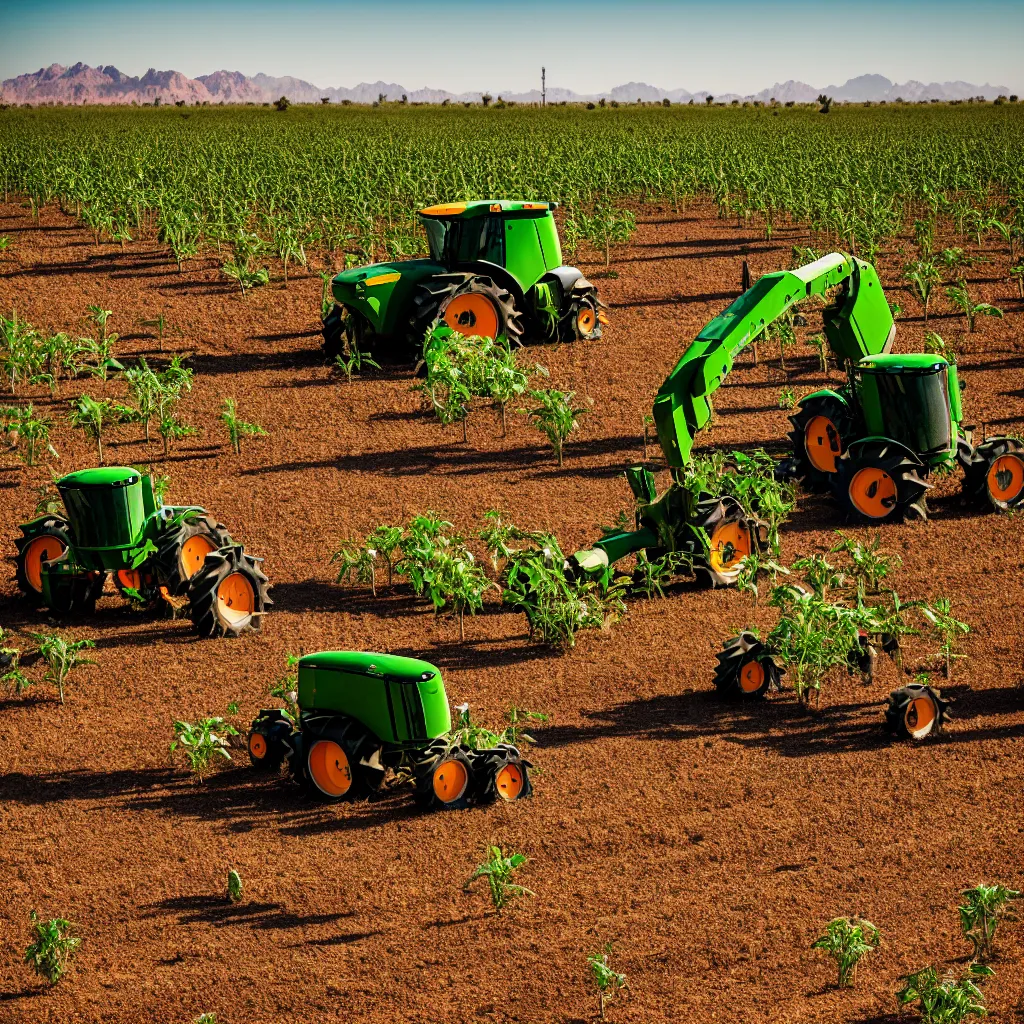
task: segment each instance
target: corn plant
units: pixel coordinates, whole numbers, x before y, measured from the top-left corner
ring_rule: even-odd
[[[287,706],[281,710],[284,715],[295,727],[299,726],[300,715],[297,702],[298,677],[296,671],[300,657],[289,652],[286,656],[286,671],[269,688],[269,694],[284,702]]]
[[[158,429],[163,445],[163,454],[165,459],[169,453],[169,445],[172,440],[177,440],[193,435],[197,432],[195,428],[185,423],[177,414],[176,410],[183,391],[191,391],[193,371],[180,365],[179,357],[174,357],[168,367],[157,375],[158,385],[156,396],[156,414]]]
[[[505,518],[506,513],[496,510],[490,510],[483,515],[484,525],[478,535],[485,545],[495,571],[516,552],[523,549],[512,546],[522,541],[535,542],[539,535],[521,528]]]
[[[218,760],[231,760],[227,737],[239,735],[237,729],[221,717],[209,717],[193,723],[181,720],[173,721],[174,738],[168,747],[172,757],[179,750],[184,757],[192,774],[200,782],[211,772]]]
[[[592,212],[588,214],[581,212],[576,215],[584,237],[596,247],[604,250],[605,268],[610,267],[610,254],[612,245],[628,243],[636,231],[636,222],[634,214],[629,210],[618,208],[606,201],[600,201],[594,205]]]
[[[923,1024],[960,1024],[969,1017],[980,1017],[989,1015],[985,1005],[985,997],[975,981],[993,976],[994,972],[986,965],[973,962],[959,978],[949,974],[941,976],[935,967],[931,966],[901,977],[904,986],[896,992],[897,1003],[900,1009],[912,1003],[917,1003]]]
[[[898,555],[885,554],[880,551],[881,537],[877,532],[867,543],[848,536],[837,530],[838,542],[830,549],[832,553],[841,552],[848,556],[858,587],[858,591],[862,597],[868,592],[877,594],[882,581],[903,563]]]
[[[823,950],[835,960],[838,970],[837,987],[852,987],[856,968],[861,958],[867,953],[878,947],[880,942],[879,929],[870,922],[860,918],[839,917],[829,922],[823,935],[812,943],[811,948]]]
[[[763,557],[759,551],[753,551],[744,560],[736,579],[735,584],[737,591],[741,593],[752,593],[754,605],[758,604],[760,593],[758,580],[761,574],[766,572],[771,573],[773,584],[777,579],[779,574],[789,575],[789,569],[769,557]]]
[[[945,293],[952,303],[964,314],[970,334],[974,332],[976,320],[980,316],[990,316],[1002,319],[1004,314],[1001,309],[987,302],[975,302],[969,292],[966,283],[962,282],[945,288]]]
[[[1013,265],[1010,269],[1010,276],[1016,283],[1019,298],[1024,299],[1024,263]]]
[[[238,871],[233,869],[228,872],[227,890],[229,901],[233,903],[240,902],[243,896],[244,889],[242,879]]]
[[[554,389],[532,389],[527,393],[538,404],[534,409],[522,410],[533,424],[547,439],[554,450],[559,468],[563,466],[563,449],[566,439],[579,428],[579,417],[587,411],[586,407],[572,405],[576,392],[564,392]]]
[[[238,283],[244,300],[248,289],[269,284],[269,270],[258,265],[258,259],[267,251],[267,245],[257,235],[242,230],[232,240],[232,258],[221,266],[221,273]]]
[[[515,872],[528,861],[525,855],[513,852],[506,855],[499,846],[489,846],[486,851],[488,859],[478,865],[464,887],[468,890],[480,877],[486,879],[495,913],[500,915],[501,911],[515,898],[536,895],[529,888],[511,882]]]
[[[456,716],[447,735],[450,746],[462,745],[476,750],[496,747],[500,744],[509,744],[517,746],[521,743],[535,743],[534,738],[523,731],[522,724],[531,721],[547,721],[549,716],[542,713],[526,711],[513,706],[506,714],[508,723],[502,731],[493,731],[474,722],[471,717],[469,703],[463,703],[455,707]]]
[[[230,442],[236,454],[240,456],[241,452],[241,438],[246,437],[254,437],[267,436],[267,431],[258,424],[242,421],[237,415],[236,404],[234,398],[224,398],[220,418],[225,425]]]
[[[819,332],[807,338],[807,343],[815,349],[818,355],[821,370],[823,374],[827,374],[829,369],[829,355],[830,351],[828,342],[824,334]]]
[[[350,583],[354,581],[370,585],[372,596],[377,597],[376,583],[377,584],[376,570],[377,550],[367,543],[360,545],[350,542],[342,544],[331,556],[330,563],[338,563],[337,583]]]
[[[613,943],[607,942],[601,951],[590,954],[587,958],[587,965],[590,971],[592,981],[598,992],[599,1000],[599,1019],[604,1020],[606,1004],[613,999],[621,996],[623,992],[629,990],[628,982],[625,974],[614,970],[609,962],[613,949]]]
[[[910,284],[915,295],[921,303],[924,316],[924,324],[927,328],[930,300],[935,287],[941,284],[942,275],[938,266],[931,259],[921,259],[907,265],[904,269],[904,277]]]
[[[72,960],[78,953],[82,940],[71,933],[74,927],[68,919],[60,918],[43,921],[39,918],[36,911],[32,910],[29,915],[34,941],[25,949],[24,962],[30,964],[35,973],[41,976],[52,986],[57,984],[66,973]]]
[[[21,696],[34,682],[25,675],[20,666],[20,651],[14,647],[0,646],[0,683],[6,686],[10,692],[17,696]],[[6,632],[0,626],[0,644],[4,643],[7,638]]]
[[[635,569],[631,581],[631,590],[636,593],[641,593],[651,599],[655,594],[662,598],[666,597],[664,589],[673,579],[683,575],[693,575],[693,557],[683,552],[669,552],[654,560],[649,559],[645,552],[640,552],[637,556]]]
[[[97,359],[94,368],[96,375],[106,380],[108,372],[112,370],[118,371],[123,370],[123,366],[113,355],[114,347],[119,339],[119,334],[107,332],[107,323],[113,311],[92,305],[88,306],[89,318],[95,323],[99,330],[99,338],[97,342],[89,346]]]
[[[955,618],[951,613],[951,602],[946,598],[939,598],[932,604],[922,604],[921,609],[922,615],[930,627],[932,635],[940,644],[938,653],[945,659],[945,677],[948,681],[951,677],[951,660],[965,656],[956,652],[959,640],[970,632],[970,625]]]
[[[71,403],[71,410],[69,414],[69,421],[72,427],[82,430],[86,437],[96,442],[98,464],[103,465],[103,436],[109,427],[123,421],[126,414],[131,417],[131,411],[123,406],[117,405],[108,399],[96,399],[89,395],[84,394]]]
[[[29,634],[35,643],[31,656],[42,659],[46,667],[43,681],[53,683],[57,688],[61,705],[63,705],[65,686],[71,673],[81,667],[96,663],[80,655],[83,650],[95,648],[95,643],[92,639],[70,640],[58,633],[47,634],[33,632]]]
[[[776,340],[779,350],[779,364],[781,372],[786,373],[785,352],[788,347],[795,345],[796,339],[792,313],[788,312],[777,320],[768,324],[765,333],[766,340]]]
[[[164,335],[167,324],[165,315],[162,311],[155,317],[139,320],[139,325],[143,327],[156,329],[159,347],[159,351],[163,352],[163,345]]]
[[[26,407],[0,407],[0,425],[18,456],[29,468],[35,465],[36,456],[40,448],[53,458],[58,460],[59,456],[49,439],[49,434],[51,422],[49,418],[35,413],[32,403],[28,403]]]
[[[19,319],[16,312],[12,312],[11,318],[0,317],[0,367],[10,384],[11,394],[15,394],[19,382],[31,380],[41,372],[45,358],[38,332],[26,321]]]
[[[472,615],[483,608],[483,595],[494,586],[487,578],[483,568],[475,562],[474,556],[462,544],[437,549],[430,561],[423,566],[423,580],[424,592],[430,599],[437,614],[447,609],[458,617],[460,640],[465,640],[464,618],[467,611]]]
[[[517,365],[517,354],[509,345],[507,338],[499,338],[494,346],[486,370],[486,392],[498,409],[503,438],[507,435],[506,413],[508,405],[521,397],[528,387],[529,375]],[[546,374],[546,369],[536,368]]]
[[[975,959],[985,960],[991,957],[994,938],[1000,920],[1017,921],[1016,916],[1012,912],[1011,903],[1023,897],[1024,893],[999,884],[979,884],[960,893],[964,901],[958,908],[961,929],[965,938],[972,944]]]
[[[777,403],[779,409],[788,410],[795,408],[796,400],[795,394],[792,388],[787,387],[780,390]]]

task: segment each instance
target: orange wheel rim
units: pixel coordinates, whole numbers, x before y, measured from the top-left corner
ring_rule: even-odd
[[[466,336],[477,336],[495,339],[499,332],[499,321],[498,312],[492,300],[480,293],[468,293],[454,297],[444,309],[443,319],[452,329]]]
[[[840,435],[833,422],[826,416],[819,415],[811,418],[805,427],[804,436],[805,451],[812,466],[821,472],[834,474],[837,470],[837,460],[841,452]]]
[[[858,511],[870,518],[880,519],[888,516],[896,504],[897,492],[895,483],[888,473],[878,467],[865,467],[854,474],[849,486],[849,494],[851,502]]]
[[[717,573],[738,573],[744,559],[751,554],[752,547],[750,530],[735,521],[718,526],[713,532],[710,543],[710,565]]]
[[[258,733],[253,733],[250,738],[249,743],[249,750],[253,757],[260,759],[265,758],[267,751],[267,742],[264,736]]]
[[[217,598],[219,612],[223,619],[235,625],[251,617],[255,609],[255,591],[249,579],[241,573],[235,572],[228,575],[218,587]]]
[[[66,551],[66,546],[60,538],[50,535],[45,535],[33,539],[26,548],[24,558],[25,575],[31,587],[38,592],[42,593],[42,564],[60,557]]]
[[[1005,503],[1013,501],[1021,496],[1024,491],[1024,461],[1020,456],[1013,454],[1005,454],[996,459],[989,468],[987,475],[987,485],[990,495],[997,501]]]
[[[936,719],[936,710],[934,702],[930,697],[917,697],[910,702],[905,711],[904,718],[908,733],[915,739],[922,738],[930,733]]]
[[[577,325],[578,331],[582,334],[588,334],[593,331],[596,323],[596,315],[594,311],[591,307],[585,306],[579,312],[577,318]]]
[[[117,580],[122,587],[140,590],[142,583],[142,577],[140,572],[136,570],[118,570],[116,574]]]
[[[333,740],[317,740],[310,750],[308,761],[310,775],[315,785],[326,795],[334,797],[344,796],[352,786],[352,773],[349,759],[341,746]]]
[[[466,766],[462,761],[455,759],[446,759],[434,768],[432,781],[434,794],[441,803],[447,804],[459,799],[465,793],[469,780],[469,776]]]
[[[197,535],[186,540],[182,546],[180,557],[181,574],[185,580],[191,578],[203,565],[206,555],[218,549],[216,545],[207,537],[203,535]]]
[[[742,666],[739,676],[740,689],[745,693],[752,693],[760,689],[764,682],[765,678],[765,671],[762,665],[757,661],[750,661]]]
[[[524,783],[523,772],[520,766],[513,764],[508,764],[501,768],[496,777],[495,783],[498,796],[507,801],[514,801],[520,796]]]

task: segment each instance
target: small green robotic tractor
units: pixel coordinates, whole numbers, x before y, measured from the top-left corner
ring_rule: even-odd
[[[806,395],[792,418],[793,457],[784,469],[811,490],[831,490],[851,518],[873,523],[927,515],[928,474],[962,466],[964,497],[977,506],[1006,511],[1024,505],[1024,444],[1011,437],[994,437],[975,447],[964,427],[956,365],[933,355],[891,353],[895,324],[875,269],[869,263],[835,252],[799,269],[765,274],[701,331],[661,386],[652,408],[658,437],[672,475],[672,483],[659,498],[652,474],[640,465],[627,470],[627,478],[637,501],[637,530],[615,531],[569,560],[580,571],[596,575],[627,554],[645,550],[651,558],[672,550],[688,553],[713,585],[729,585],[739,576],[744,559],[763,545],[763,524],[730,496],[694,497],[684,486],[696,432],[711,421],[711,396],[731,370],[736,356],[796,303],[816,295],[827,300],[822,313],[825,338],[836,361],[847,368],[847,385]]]
[[[122,596],[155,608],[162,603],[185,604],[197,633],[203,636],[236,636],[247,630],[259,630],[264,612],[272,603],[268,596],[268,582],[257,560],[232,541],[226,529],[197,506],[173,507],[156,502],[150,478],[131,468],[109,467],[74,472],[56,482],[66,515],[48,514],[21,525],[22,537],[17,541],[16,581],[25,599],[58,615],[92,614],[109,573]]]
[[[489,200],[436,205],[418,211],[427,235],[430,258],[376,264],[342,271],[331,281],[335,304],[323,323],[324,350],[331,359],[353,347],[393,363],[420,360],[425,333],[440,321],[464,335],[507,338],[511,345],[528,338],[563,342],[598,339],[606,319],[595,288],[578,269],[562,265],[562,253],[553,214],[557,203]]]
[[[400,656],[359,652],[321,652],[300,658],[294,717],[277,708],[260,711],[248,735],[249,758],[256,769],[269,773],[277,772],[287,757],[291,774],[313,798],[326,801],[356,800],[380,788],[388,768],[405,775],[414,784],[417,801],[424,807],[453,809],[497,799],[510,802],[530,795],[529,764],[512,744],[500,744],[490,749],[474,749],[447,739],[452,726],[448,701],[440,671],[426,661]]]

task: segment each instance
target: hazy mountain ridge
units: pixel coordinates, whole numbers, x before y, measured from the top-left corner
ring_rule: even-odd
[[[141,77],[127,76],[113,66],[97,67],[80,63],[67,67],[57,64],[0,83],[0,99],[9,103],[115,104],[165,102],[228,104],[269,102],[286,95],[292,102],[315,103],[326,97],[332,102],[373,103],[381,97],[395,102],[405,96],[410,103],[481,102],[481,92],[455,93],[433,88],[410,89],[395,83],[361,83],[353,87],[320,87],[301,79],[222,70],[192,79],[179,72],[150,69]],[[912,80],[899,85],[880,75],[869,74],[821,88],[791,79],[750,95],[732,93],[716,95],[717,101],[747,100],[812,103],[821,92],[840,102],[950,100],[982,96],[990,100],[1009,93],[1007,86],[979,85],[958,81],[926,84]],[[548,103],[608,100],[622,103],[671,101],[677,103],[704,103],[709,94],[704,91],[692,93],[684,89],[665,90],[645,83],[631,82],[599,94],[579,94],[564,88],[550,88],[547,93]],[[523,103],[540,102],[540,90],[522,92],[491,90],[492,97]]]

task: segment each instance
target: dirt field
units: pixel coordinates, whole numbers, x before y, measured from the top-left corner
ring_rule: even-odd
[[[187,1022],[211,1010],[221,1024],[292,1022],[584,1021],[597,1015],[584,958],[610,940],[633,997],[608,1009],[610,1021],[888,1022],[898,975],[932,963],[960,968],[968,951],[955,920],[958,891],[979,881],[1024,882],[1024,654],[1022,519],[972,515],[959,506],[955,480],[941,483],[930,523],[883,528],[884,545],[905,560],[896,582],[903,598],[948,596],[973,629],[948,689],[956,716],[944,737],[918,745],[889,743],[879,730],[881,704],[900,676],[888,661],[870,688],[844,676],[828,683],[818,712],[803,712],[789,693],[752,707],[724,704],[710,691],[715,649],[740,626],[771,619],[745,595],[680,588],[664,600],[637,601],[610,634],[589,634],[564,658],[531,645],[522,618],[493,606],[467,622],[467,639],[400,591],[380,598],[336,586],[326,559],[342,538],[433,508],[470,533],[488,508],[501,507],[522,525],[556,532],[567,551],[585,544],[629,502],[621,468],[641,457],[641,421],[660,382],[698,329],[737,294],[744,256],[755,275],[788,265],[797,229],[781,229],[768,244],[757,230],[716,220],[711,209],[644,210],[635,243],[615,256],[616,279],[586,262],[610,307],[611,326],[594,346],[534,351],[557,385],[585,391],[594,402],[559,471],[538,435],[518,416],[504,439],[488,410],[471,417],[468,440],[418,415],[409,374],[392,370],[345,385],[318,358],[319,279],[312,274],[241,297],[210,262],[179,272],[157,244],[103,245],[50,209],[37,229],[23,208],[0,206],[0,231],[14,250],[0,259],[0,306],[42,327],[82,332],[88,303],[113,309],[123,355],[161,355],[140,320],[164,312],[170,327],[164,350],[189,354],[197,382],[182,411],[203,433],[176,446],[161,470],[171,475],[170,499],[211,508],[266,565],[275,604],[262,632],[234,641],[196,641],[186,623],[137,617],[111,594],[74,634],[96,639],[95,665],[72,681],[64,708],[43,688],[0,700],[0,1022]],[[200,786],[167,764],[172,719],[218,714],[238,700],[240,727],[262,706],[287,654],[337,647],[418,654],[442,666],[452,701],[470,701],[475,717],[495,725],[510,703],[552,715],[536,732],[534,800],[423,817],[402,797],[325,808],[310,802],[285,780],[258,779],[241,759]],[[973,275],[979,295],[1006,310],[1005,320],[982,319],[960,354],[968,420],[996,433],[1024,430],[1024,307],[1007,277],[1007,255],[991,246]],[[788,425],[777,394],[787,384],[799,395],[823,384],[815,353],[801,345],[787,381],[775,365],[740,366],[717,395],[718,422],[702,444],[779,447]],[[31,910],[74,920],[84,941],[71,976],[48,992],[21,963]],[[882,928],[883,947],[863,962],[854,991],[835,991],[832,963],[808,947],[830,917],[861,913]],[[537,893],[497,919],[462,885],[492,841],[529,855],[521,880]],[[987,990],[994,1021],[1024,1020],[1024,925],[1006,925]],[[8,553],[47,473],[2,457],[0,523]],[[805,498],[784,531],[784,561],[831,546],[837,510],[826,498]],[[271,433],[232,454],[216,416],[225,395]],[[124,385],[82,381],[31,397],[57,417],[80,391],[121,396]],[[93,465],[92,447],[63,425],[54,434],[62,472]],[[43,621],[20,606],[12,578],[0,583],[0,622],[21,632]],[[132,464],[159,457],[127,427],[112,437],[107,461]],[[918,304],[895,286],[889,297],[905,306],[896,350],[920,349]],[[242,872],[247,899],[233,906],[224,898],[228,868]],[[941,307],[933,326],[951,341],[964,325]],[[906,257],[892,251],[879,260],[885,282],[894,282]],[[912,644],[907,668],[917,668],[927,651]]]

